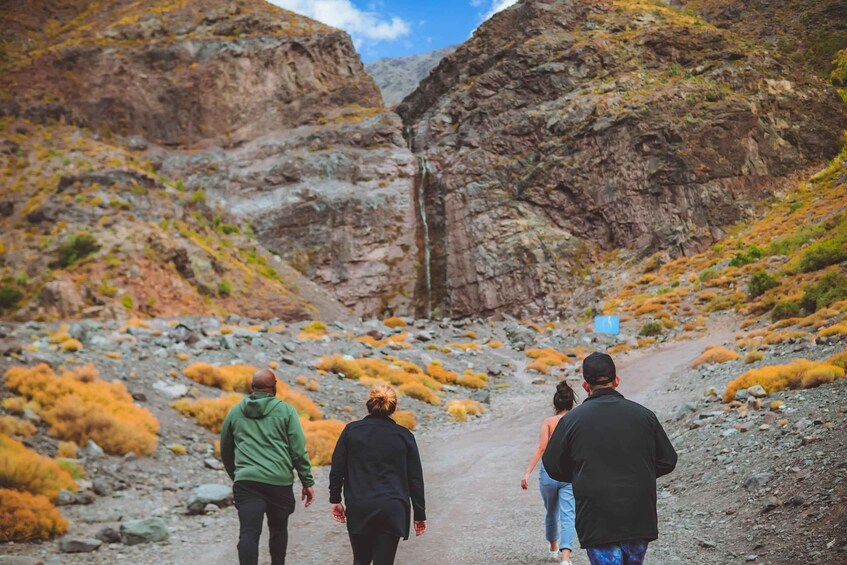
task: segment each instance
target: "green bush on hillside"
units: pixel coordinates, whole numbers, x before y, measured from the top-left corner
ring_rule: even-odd
[[[639,332],[639,335],[645,337],[652,337],[660,335],[663,333],[663,327],[660,322],[652,321],[644,324]]]
[[[800,260],[798,267],[801,272],[807,273],[819,270],[831,265],[847,261],[847,242],[842,238],[834,238],[813,245],[806,251]]]
[[[754,273],[751,277],[748,287],[748,295],[752,298],[757,298],[769,290],[778,286],[779,286],[779,281],[763,269]]]
[[[832,63],[834,68],[830,76],[832,83],[837,86],[847,87],[847,49],[843,49],[837,53]]]
[[[83,233],[70,238],[60,245],[58,249],[59,263],[62,267],[67,267],[72,265],[78,261],[94,253],[101,248],[96,238],[92,234]]]
[[[221,296],[229,296],[232,291],[232,284],[227,281],[221,281],[218,286],[218,291]]]
[[[706,283],[718,277],[718,273],[716,269],[712,268],[708,268],[700,273],[698,276],[698,281],[702,283]]]
[[[17,305],[23,297],[23,293],[18,288],[11,286],[2,286],[0,289],[0,310],[11,309]]]
[[[807,313],[812,313],[822,308],[828,307],[835,302],[842,300],[847,299],[847,276],[840,273],[835,272],[824,275],[817,283],[806,286],[800,305]]]
[[[801,310],[801,305],[796,301],[790,301],[784,300],[776,303],[771,312],[771,319],[775,322],[785,319],[799,317]]]

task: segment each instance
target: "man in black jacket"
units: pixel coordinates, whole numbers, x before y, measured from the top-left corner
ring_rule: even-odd
[[[615,390],[620,381],[610,355],[594,352],[583,361],[583,387],[590,394],[583,404],[573,409],[559,422],[543,457],[544,466],[552,479],[572,483],[576,506],[576,528],[581,545],[586,548],[592,565],[641,565],[648,543],[658,538],[656,479],[673,471],[677,461],[677,454],[654,413],[641,405],[626,399]]]

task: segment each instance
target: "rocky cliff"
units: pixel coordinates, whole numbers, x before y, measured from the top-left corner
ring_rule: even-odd
[[[422,54],[396,58],[382,58],[365,66],[367,73],[373,77],[381,92],[386,106],[394,107],[417,88],[419,84],[440,61],[444,57],[456,50],[456,45]]]
[[[397,109],[409,129],[409,139],[427,170],[423,201],[430,232],[439,234],[428,264],[434,301],[456,315],[494,311],[531,312],[562,307],[575,287],[595,286],[591,279],[583,280],[603,253],[622,247],[643,255],[662,248],[679,255],[702,249],[723,236],[722,228],[753,213],[758,202],[782,188],[784,179],[835,154],[847,120],[842,102],[831,88],[788,62],[740,42],[730,34],[689,15],[647,2],[564,0],[558,1],[526,0],[492,18],[477,30],[473,38],[444,60]]]
[[[4,50],[9,56],[7,97],[1,108],[6,115],[42,124],[60,121],[90,129],[136,152],[156,172],[190,194],[203,193],[211,213],[251,227],[260,244],[298,267],[332,296],[360,314],[409,310],[417,278],[413,197],[414,159],[406,147],[399,118],[383,110],[379,90],[365,71],[347,34],[258,0],[227,2],[221,0],[133,2],[125,0],[65,3],[44,29],[34,23],[57,8],[56,3],[44,0],[10,10],[4,20]]]
[[[847,4],[841,0],[754,0],[674,0],[674,4],[687,8],[722,29],[728,29],[742,37],[787,56],[798,64],[806,65],[824,78],[828,77],[833,68],[833,60],[838,50],[847,49]]]

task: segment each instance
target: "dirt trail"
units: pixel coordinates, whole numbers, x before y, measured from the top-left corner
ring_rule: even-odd
[[[533,447],[539,423],[548,412],[552,386],[529,385],[529,375],[519,374],[517,384],[509,391],[495,396],[492,413],[483,421],[429,434],[419,438],[427,483],[427,501],[430,530],[424,536],[401,543],[397,562],[404,565],[484,563],[530,564],[544,562],[543,506],[537,487],[523,492],[518,484]],[[717,330],[700,339],[674,344],[663,349],[622,359],[619,365],[623,394],[659,412],[667,412],[679,399],[675,382],[685,375],[691,362],[707,345],[720,342],[731,335],[726,330]],[[344,527],[330,520],[327,501],[327,469],[320,469],[317,478],[318,502],[306,511],[300,506],[290,520],[289,562],[299,565],[326,564],[349,564],[353,560]],[[230,515],[231,531],[219,532],[220,540],[200,561],[220,565],[229,565],[238,562],[234,548],[238,519],[233,511]],[[654,565],[679,562],[672,547],[664,548],[660,538],[647,562]],[[574,558],[575,565],[587,565],[584,553],[578,550]],[[537,468],[531,483],[535,487]]]

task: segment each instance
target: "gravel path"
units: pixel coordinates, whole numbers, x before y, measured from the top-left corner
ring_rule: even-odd
[[[533,564],[547,562],[543,529],[543,505],[536,487],[524,492],[519,487],[520,478],[533,448],[539,422],[548,414],[552,386],[531,385],[527,374],[519,374],[517,383],[508,391],[499,391],[494,397],[492,413],[481,421],[427,434],[419,438],[427,483],[427,503],[430,529],[424,536],[400,543],[397,562],[405,565],[481,563]],[[684,380],[689,364],[708,344],[719,342],[726,337],[723,332],[713,332],[708,337],[672,345],[664,349],[624,359],[619,364],[623,394],[660,412],[669,410],[679,396],[674,383]],[[317,479],[318,501],[309,509],[298,508],[290,523],[289,561],[298,565],[349,564],[352,558],[344,527],[331,521],[326,500],[327,469],[320,469]],[[228,565],[237,562],[235,550],[237,516],[229,511],[225,530],[217,532],[221,541],[205,550],[201,562]],[[673,546],[680,542],[678,535],[672,534],[659,540],[651,549],[647,563],[653,565],[689,562]],[[576,551],[574,565],[587,565],[585,552]],[[695,547],[695,540],[682,540],[685,547]],[[183,563],[194,563],[199,559],[191,558]]]

